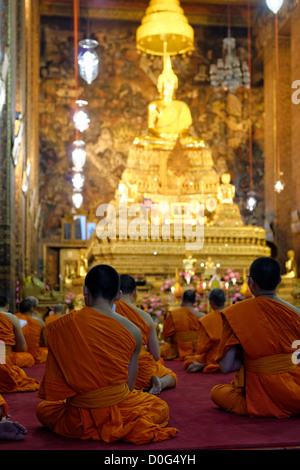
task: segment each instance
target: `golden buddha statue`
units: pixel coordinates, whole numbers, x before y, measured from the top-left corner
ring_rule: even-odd
[[[188,130],[192,123],[192,118],[190,110],[186,103],[175,99],[175,93],[178,87],[178,79],[172,68],[170,54],[164,53],[164,68],[158,79],[157,87],[160,95],[160,99],[149,103],[147,110],[147,118],[149,135],[136,137],[133,144],[153,148],[173,149],[178,139],[183,147],[204,147],[203,140],[193,138],[188,135]]]
[[[282,275],[283,278],[297,278],[297,264],[295,258],[295,254],[294,250],[290,250],[287,252],[288,258],[289,259],[285,262],[286,274]]]
[[[221,183],[219,187],[218,194],[218,198],[221,204],[229,204],[233,203],[233,199],[235,195],[235,189],[234,185],[230,183],[230,174],[228,173],[223,173],[221,176]]]
[[[223,173],[221,176],[221,183],[219,187],[217,196],[219,203],[216,209],[214,219],[214,225],[219,226],[225,226],[229,225],[234,226],[242,226],[243,224],[238,206],[233,202],[235,194],[235,186],[230,183],[230,173]]]

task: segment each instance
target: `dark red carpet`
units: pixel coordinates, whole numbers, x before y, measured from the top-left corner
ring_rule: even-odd
[[[287,449],[291,447],[300,447],[299,431],[300,427],[300,417],[279,420],[266,418],[254,419],[232,415],[217,409],[210,399],[210,390],[217,383],[229,383],[232,377],[219,374],[210,375],[198,374],[187,374],[183,369],[182,362],[166,361],[166,365],[178,374],[178,383],[177,388],[164,391],[159,396],[169,404],[170,412],[170,420],[169,425],[177,428],[180,432],[176,437],[163,442],[140,446],[124,443],[107,444],[102,442],[73,440],[55,435],[41,426],[36,417],[35,411],[38,401],[37,392],[25,393],[3,394],[10,407],[11,418],[23,424],[29,432],[23,442],[0,442],[0,450],[103,450],[110,455],[112,451],[120,450],[125,451],[145,450],[154,452],[158,450],[173,451],[237,449],[274,448]],[[44,365],[36,365],[26,370],[27,375],[39,379],[43,377]]]

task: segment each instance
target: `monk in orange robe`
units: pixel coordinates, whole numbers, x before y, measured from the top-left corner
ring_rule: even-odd
[[[175,359],[176,360],[184,360],[186,356],[195,355],[198,337],[197,333],[199,324],[199,319],[205,315],[193,308],[195,301],[195,291],[191,290],[186,290],[183,295],[181,306],[181,308],[175,309],[169,312],[164,322],[163,333],[163,337],[170,340],[170,347],[161,347],[161,353],[162,357],[167,360]]]
[[[26,352],[26,342],[18,319],[12,313],[6,312],[8,313],[0,313],[0,339],[5,345],[6,354],[5,363],[0,363],[0,392],[5,393],[11,392],[34,391],[39,389],[39,382],[35,379],[28,377],[22,368],[16,365],[15,364],[15,357],[12,351],[14,347],[16,352]]]
[[[39,397],[45,400],[37,406],[37,416],[41,423],[60,435],[71,438],[101,440],[107,442],[123,441],[139,444],[161,441],[176,435],[178,430],[167,426],[169,415],[168,404],[156,396],[140,391],[134,390],[138,369],[138,360],[142,342],[142,335],[139,329],[129,320],[113,311],[113,303],[119,293],[120,281],[118,273],[111,267],[106,265],[93,266],[86,276],[83,290],[86,305],[83,309],[67,314],[46,327],[49,351],[45,374],[40,387]]]
[[[210,373],[219,372],[219,364],[216,359],[220,342],[222,335],[222,325],[223,327],[221,313],[225,308],[225,294],[223,290],[219,288],[214,288],[209,294],[208,299],[212,310],[211,312],[199,319],[198,340],[196,352],[195,356],[186,356],[184,363],[184,367],[187,372],[197,372]]]
[[[218,358],[221,372],[226,373],[236,371],[236,375],[231,384],[216,385],[211,391],[211,399],[219,407],[229,412],[252,417],[273,417],[282,418],[300,414],[300,375],[299,358],[295,349],[299,346],[300,332],[300,313],[297,308],[279,298],[276,294],[276,288],[281,280],[279,263],[272,258],[262,257],[257,259],[251,264],[248,279],[249,288],[254,297],[231,306],[222,312],[224,327]]]
[[[18,423],[14,421],[10,421],[8,413],[9,409],[8,404],[0,394],[0,440],[15,440],[19,441],[24,439],[27,432],[26,428]]]
[[[20,319],[27,322],[23,329],[24,336],[27,344],[27,348],[28,352],[32,355],[36,363],[42,363],[46,362],[48,351],[47,346],[47,342],[45,334],[44,323],[42,319],[37,316],[34,312],[34,306],[33,302],[30,298],[26,298],[20,302],[20,312],[15,315]]]
[[[10,354],[10,358],[11,364],[15,365],[22,368],[23,367],[29,367],[33,366],[35,362],[33,356],[28,352],[16,352],[13,347],[12,349],[11,347]],[[3,296],[0,296],[0,312],[5,313],[10,313],[9,310],[9,303],[7,297]],[[22,328],[22,322],[20,322]]]
[[[45,326],[46,326],[53,321],[54,321],[59,318],[63,315],[65,314],[65,309],[63,305],[61,304],[57,304],[59,305],[54,306],[54,313],[45,318]]]
[[[176,374],[165,366],[163,361],[160,357],[160,347],[157,335],[156,326],[150,315],[146,312],[136,307],[133,303],[137,296],[136,284],[134,279],[130,276],[125,274],[120,276],[122,294],[121,299],[116,304],[116,312],[127,318],[135,324],[141,330],[143,337],[143,344],[140,352],[138,374],[135,385],[135,389],[143,389],[148,391],[153,394],[159,394],[163,389],[176,387],[177,379]]]

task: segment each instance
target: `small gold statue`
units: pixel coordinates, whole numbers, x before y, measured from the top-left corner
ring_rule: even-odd
[[[221,177],[221,185],[220,183],[218,194],[218,198],[221,204],[229,204],[233,203],[233,199],[235,195],[235,187],[234,185],[230,183],[230,174],[228,173],[223,173]]]
[[[286,270],[287,272],[281,277],[286,278],[297,278],[297,264],[295,258],[295,254],[294,250],[290,250],[287,252],[288,258],[288,259],[285,263]]]

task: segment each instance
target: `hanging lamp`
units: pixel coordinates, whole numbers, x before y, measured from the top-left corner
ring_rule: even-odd
[[[76,102],[77,108],[74,114],[73,119],[74,124],[76,129],[80,131],[81,132],[83,132],[89,128],[90,119],[89,118],[87,114],[84,110],[83,108],[88,105],[88,102],[84,100],[77,100]]]
[[[90,84],[96,79],[98,75],[99,65],[99,59],[97,54],[95,50],[99,43],[94,39],[88,39],[80,40],[79,45],[81,49],[78,54],[78,58],[79,72],[81,77],[89,84]]]
[[[191,52],[194,48],[194,33],[193,29],[189,24],[186,18],[178,0],[151,0],[140,25],[136,33],[136,41],[137,49],[146,54],[164,56],[164,43],[167,43],[167,53],[172,56]]]
[[[253,148],[252,135],[252,99],[251,76],[252,65],[251,62],[251,17],[250,0],[248,0],[247,12],[248,20],[248,70],[250,71],[249,76],[249,91],[248,95],[249,115],[248,117],[249,121],[249,171],[250,185],[250,189],[247,195],[246,208],[251,212],[254,210],[257,204],[256,194],[253,190],[253,151],[252,146]]]
[[[275,25],[275,57],[276,65],[275,63],[276,73],[276,97],[275,102],[276,110],[275,108],[276,124],[275,128],[276,144],[276,180],[274,185],[274,189],[276,193],[282,192],[285,186],[283,175],[280,168],[280,147],[278,127],[279,121],[278,107],[279,89],[279,62],[278,39],[278,12],[281,7],[283,3],[283,0],[266,0],[266,3],[269,9],[274,13]]]

